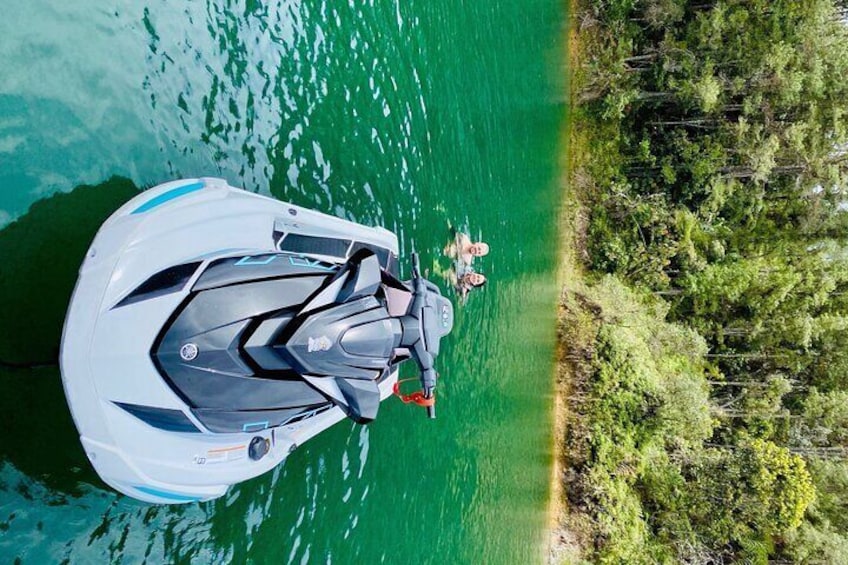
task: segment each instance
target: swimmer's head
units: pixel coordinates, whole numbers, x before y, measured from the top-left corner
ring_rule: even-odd
[[[484,242],[478,242],[470,245],[468,249],[469,253],[473,256],[477,257],[481,257],[487,255],[490,249],[488,244]]]
[[[487,281],[486,277],[479,273],[473,272],[467,274],[463,277],[463,281],[475,287],[480,287],[484,285]]]

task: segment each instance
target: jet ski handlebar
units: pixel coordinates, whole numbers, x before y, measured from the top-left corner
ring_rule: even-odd
[[[418,253],[412,253],[412,283],[414,297],[410,314],[418,320],[420,331],[420,338],[413,348],[413,354],[420,368],[420,380],[423,398],[427,401],[425,405],[428,418],[435,419],[435,407],[434,396],[438,378],[438,374],[433,366],[435,357],[438,353],[438,340],[443,336],[439,335],[431,335],[432,325],[428,319],[437,308],[437,303],[441,297],[436,289],[434,293],[430,288],[431,284],[421,275],[420,263]],[[452,311],[450,324],[452,327]]]

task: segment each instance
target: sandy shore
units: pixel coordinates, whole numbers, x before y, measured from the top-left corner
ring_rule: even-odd
[[[566,463],[565,440],[567,428],[568,405],[567,400],[572,371],[565,354],[563,342],[558,342],[556,349],[556,360],[554,372],[554,390],[552,424],[552,451],[553,457],[550,475],[550,497],[548,511],[547,547],[545,553],[544,563],[558,565],[579,560],[580,549],[575,536],[566,526],[567,505],[563,488]],[[561,126],[560,145],[561,149],[559,184],[564,196],[558,216],[559,238],[557,283],[561,291],[558,306],[558,323],[562,323],[563,315],[562,299],[582,278],[581,266],[582,242],[580,235],[584,223],[582,207],[571,189],[571,178],[578,152],[572,150],[573,131],[571,118],[565,117]],[[565,51],[562,58],[567,64],[563,70],[568,76],[568,110],[574,98],[573,73],[579,52],[577,30],[573,16],[579,10],[580,0],[568,0],[568,18],[567,37],[560,47]]]

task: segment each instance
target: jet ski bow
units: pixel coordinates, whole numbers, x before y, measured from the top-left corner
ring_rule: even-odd
[[[436,286],[421,276],[417,255],[413,254],[413,278],[405,283],[399,277],[397,236],[382,228],[368,227],[237,189],[220,179],[204,178],[174,181],[143,192],[119,209],[102,225],[84,259],[65,323],[60,360],[64,391],[85,452],[101,479],[120,492],[147,502],[169,504],[213,499],[223,495],[230,486],[270,470],[302,443],[346,417],[363,424],[375,420],[381,402],[393,393],[401,363],[412,358],[421,372],[422,397],[432,418],[437,377],[434,365],[442,339],[453,327],[453,307]]]

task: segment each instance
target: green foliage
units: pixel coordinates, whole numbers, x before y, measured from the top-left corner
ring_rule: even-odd
[[[761,440],[754,440],[733,449],[712,449],[706,451],[686,469],[691,492],[690,520],[696,530],[708,539],[712,547],[734,547],[738,557],[758,561],[763,560],[772,549],[772,539],[797,529],[807,507],[814,498],[814,489],[803,459],[772,443]]]
[[[596,136],[615,143],[613,154],[620,155],[618,169],[594,179],[617,198],[598,200],[615,222],[629,216],[621,227],[630,232],[642,201],[659,212],[639,223],[640,237],[619,237],[611,261],[602,260],[596,267],[660,289],[667,283],[656,271],[676,271],[675,251],[662,252],[686,244],[667,220],[668,212],[684,204],[699,222],[715,223],[743,233],[733,241],[719,240],[720,247],[763,239],[778,227],[789,241],[837,235],[834,224],[845,225],[838,210],[848,178],[848,162],[842,149],[848,142],[848,114],[843,101],[848,99],[848,28],[839,23],[833,3],[825,0],[804,3],[731,0],[708,5],[671,0],[655,0],[639,3],[594,1],[590,8],[600,25],[593,33],[581,96],[592,100],[590,118],[621,132],[614,138]],[[604,247],[605,230],[592,232],[593,246]],[[645,253],[646,243],[662,240],[659,261],[652,249]],[[677,24],[657,34],[658,22]],[[613,146],[596,153],[606,161]]]
[[[598,327],[592,364],[594,371],[581,417],[588,424],[584,435],[579,438],[584,447],[575,449],[585,454],[579,483],[570,490],[570,495],[591,507],[602,548],[595,557],[601,562],[618,563],[675,562],[677,553],[662,542],[680,527],[694,531],[688,521],[686,495],[689,488],[680,470],[698,451],[713,431],[707,387],[704,381],[706,343],[696,333],[683,327],[665,322],[667,307],[649,295],[635,294],[614,277],[605,277],[594,286],[591,297],[603,322]],[[658,513],[646,514],[645,507],[655,507],[665,519],[657,520]]]
[[[578,480],[568,488],[573,504],[581,506],[594,518],[597,540],[596,561],[611,563],[654,563],[736,556],[758,561],[774,551],[773,540],[798,528],[805,510],[814,497],[814,489],[803,459],[770,441],[743,437],[737,447],[728,449],[706,446],[717,430],[706,377],[713,376],[705,360],[708,345],[694,330],[665,321],[669,306],[649,294],[635,293],[615,277],[605,276],[596,282],[589,297],[598,322],[593,346],[592,379],[586,384],[585,400],[578,409],[585,427],[572,450],[585,455],[574,459]],[[748,400],[748,411],[764,414],[788,392],[787,380],[777,377]],[[817,402],[815,406],[834,406],[838,400],[835,396],[828,402]]]
[[[803,409],[798,418],[793,422],[792,433],[793,444],[800,447],[825,447],[835,445],[848,445],[848,391],[840,390],[821,392],[814,386],[803,400]]]
[[[848,498],[843,494],[848,491],[848,464],[845,460],[831,459],[814,459],[810,466],[810,471],[816,485],[818,485],[817,497],[809,509],[809,516],[813,524],[825,525],[824,530],[831,529],[840,532],[848,541]]]
[[[787,537],[787,554],[794,562],[804,565],[824,564],[833,565],[848,565],[848,536],[844,530],[836,530],[828,523],[815,526],[807,521],[796,531],[790,533]]]
[[[585,58],[578,72],[578,119],[588,136],[591,157],[585,165],[589,216],[587,247],[596,282],[590,300],[599,312],[591,374],[578,409],[584,426],[573,501],[598,523],[595,559],[611,562],[765,562],[773,558],[810,562],[846,562],[848,518],[848,392],[848,210],[848,39],[845,4],[827,0],[722,0],[712,3],[677,0],[589,0],[581,19]]]
[[[764,515],[763,523],[770,533],[781,533],[798,527],[808,506],[815,496],[815,492],[810,475],[807,470],[805,461],[799,456],[791,454],[787,449],[765,441],[757,439],[750,443],[750,483],[759,502],[758,508]]]

